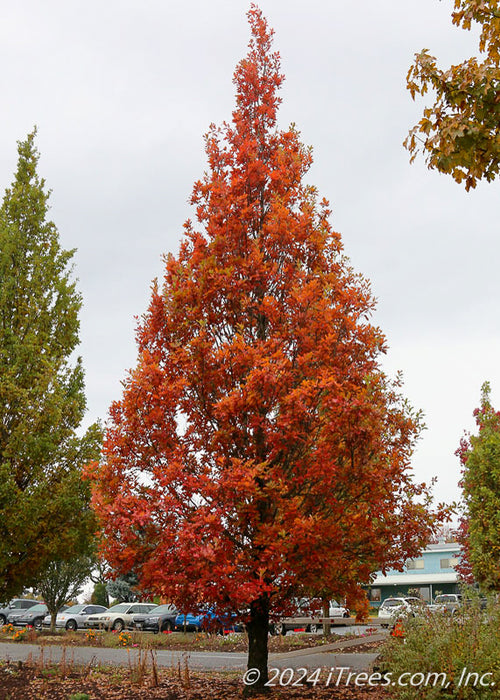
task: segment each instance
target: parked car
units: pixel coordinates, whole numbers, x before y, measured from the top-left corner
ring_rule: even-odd
[[[284,635],[289,631],[299,629],[312,633],[315,633],[322,629],[324,618],[321,610],[312,615],[310,611],[310,601],[304,599],[299,602],[297,614],[283,618],[271,625],[270,630],[271,634]],[[350,616],[350,610],[335,601],[330,601],[328,615],[328,619],[331,623],[334,619],[342,618],[347,620]]]
[[[89,628],[101,628],[109,630],[114,630],[119,632],[126,628],[132,627],[132,620],[135,615],[144,614],[148,613],[157,606],[153,603],[132,603],[120,603],[115,605],[101,613],[89,615],[87,618],[87,624]]]
[[[459,594],[442,594],[435,597],[434,603],[429,606],[430,612],[447,612],[453,614],[462,606],[462,596]]]
[[[32,607],[40,602],[40,601],[29,599],[17,598],[12,600],[4,607],[0,607],[0,625],[3,625],[7,623],[7,619],[9,615],[14,615],[14,613],[21,615],[26,610]]]
[[[331,601],[330,604],[328,616],[332,618],[340,618],[338,617],[346,618],[350,617],[350,610],[344,606],[341,605],[335,601]]]
[[[46,605],[42,603],[38,603],[26,610],[21,615],[13,614],[8,616],[7,621],[15,626],[30,626],[39,629],[41,629],[44,617],[47,615],[48,609]]]
[[[231,615],[218,615],[209,609],[200,613],[182,613],[176,616],[174,628],[177,631],[213,631],[219,632],[228,630],[238,632],[243,630],[243,625],[235,621]]]
[[[395,597],[384,600],[379,608],[378,616],[381,621],[381,626],[388,627],[390,623],[394,623],[397,619],[424,614],[428,607],[421,599],[414,597]]]
[[[436,597],[433,605],[429,606],[432,612],[444,613],[452,615],[454,617],[466,618],[479,612],[483,614],[487,619],[486,611],[488,607],[488,599],[477,595],[443,594]]]
[[[164,604],[156,607],[147,613],[139,615],[135,615],[132,620],[133,626],[137,629],[147,631],[151,631],[155,633],[170,631],[174,629],[176,618],[180,613],[175,606],[168,604]]]
[[[108,609],[105,606],[89,604],[80,604],[75,606],[66,607],[59,612],[56,617],[55,624],[56,628],[64,628],[71,631],[87,627],[87,619],[89,615],[104,612]],[[49,613],[43,620],[43,627],[50,627],[51,623],[51,617]]]

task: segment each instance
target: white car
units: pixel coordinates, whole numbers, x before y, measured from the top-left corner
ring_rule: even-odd
[[[447,612],[453,614],[457,612],[462,605],[462,596],[459,594],[442,594],[435,597],[434,603],[429,606],[430,612]]]
[[[381,622],[381,626],[388,627],[390,623],[394,623],[398,619],[404,617],[413,617],[417,614],[423,612],[426,606],[424,602],[420,599],[415,597],[395,597],[385,599],[379,608],[378,614],[378,618],[385,622]]]
[[[350,617],[350,613],[349,609],[345,607],[340,605],[335,601],[331,601],[329,609],[329,617],[332,618],[337,617],[346,618]]]
[[[132,603],[120,603],[99,614],[91,615],[87,616],[87,627],[94,628],[118,631],[119,632],[126,628],[133,628],[133,617],[137,615],[146,614],[158,606],[153,603]]]
[[[318,611],[314,614],[309,612],[308,601],[304,600],[298,607],[298,611],[296,615],[283,618],[271,626],[271,634],[286,635],[288,631],[302,630],[308,632],[315,633],[322,629],[323,625],[323,618],[322,611]],[[340,618],[347,620],[350,616],[350,612],[348,608],[340,605],[335,601],[330,601],[329,608],[329,614],[327,619]]]
[[[56,617],[55,624],[56,628],[64,628],[71,631],[87,627],[87,620],[90,615],[104,612],[108,609],[105,606],[89,604],[80,604],[65,608],[64,611],[58,613]],[[50,627],[51,623],[51,616],[47,615],[43,621],[43,627]]]

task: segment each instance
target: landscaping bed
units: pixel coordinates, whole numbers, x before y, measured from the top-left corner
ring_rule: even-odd
[[[0,641],[15,641],[16,635],[20,644],[24,641],[43,646],[55,645],[62,646],[90,646],[112,648],[124,647],[139,648],[157,648],[188,651],[206,651],[245,652],[249,649],[245,633],[232,633],[224,635],[201,633],[180,633],[156,634],[140,632],[124,632],[120,633],[95,631],[91,630],[72,632],[61,631],[54,633],[43,630],[39,632],[35,630],[26,628],[10,630],[5,627],[0,630]],[[269,637],[269,653],[281,653],[314,647],[321,647],[349,639],[360,639],[359,646],[348,649],[352,653],[374,650],[369,640],[371,635],[339,635],[333,634],[328,636],[301,633],[292,635]],[[380,631],[375,629],[371,633]]]
[[[244,688],[240,674],[220,673],[191,673],[187,667],[167,671],[158,670],[147,659],[143,666],[138,662],[127,669],[111,668],[85,668],[60,664],[56,666],[34,662],[22,664],[0,664],[0,700],[11,700],[15,698],[26,700],[136,700],[141,697],[150,700],[227,700],[242,698]],[[391,696],[385,688],[334,687],[319,683],[316,687],[274,687],[269,696],[281,700],[390,700]]]
[[[217,635],[176,633],[156,635],[137,632],[129,633],[95,632],[87,631],[53,633],[26,629],[21,635],[17,634],[18,643],[36,644],[41,648],[37,658],[35,654],[26,662],[0,662],[0,700],[11,700],[19,698],[26,700],[135,700],[140,697],[156,700],[214,700],[243,698],[242,672],[191,672],[185,659],[174,668],[158,668],[156,661],[156,650],[247,652],[246,638],[244,634]],[[326,670],[314,686],[303,684],[299,687],[281,686],[277,682],[271,690],[271,697],[281,700],[343,700],[389,700],[391,696],[385,687],[336,687],[334,679],[326,685]],[[96,658],[87,666],[78,666],[68,652],[58,664],[53,664],[42,648],[57,645],[70,649],[77,646],[112,647],[125,647],[134,649],[126,667],[96,665]],[[370,636],[340,635],[323,636],[306,634],[296,634],[283,637],[269,637],[269,653],[281,653],[330,644],[349,639],[359,640],[359,644],[348,648],[349,653],[373,652],[381,645],[380,641],[370,641]],[[0,641],[16,642],[13,638],[18,630],[4,629],[0,630]]]

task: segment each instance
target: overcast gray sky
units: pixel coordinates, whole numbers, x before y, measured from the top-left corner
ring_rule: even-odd
[[[275,32],[275,48],[280,52],[286,81],[282,92],[281,127],[295,121],[305,143],[313,147],[315,161],[308,178],[331,203],[333,227],[340,232],[353,266],[370,280],[379,306],[373,319],[387,335],[389,350],[385,365],[390,374],[403,370],[406,394],[413,405],[425,411],[427,427],[414,458],[415,476],[422,481],[437,475],[436,497],[447,500],[457,499],[460,470],[454,453],[464,429],[473,429],[472,410],[478,405],[481,382],[490,379],[494,404],[500,408],[500,290],[496,275],[500,250],[497,209],[499,183],[483,184],[468,194],[448,177],[428,171],[421,160],[412,166],[401,142],[420,115],[424,102],[412,103],[404,81],[414,53],[428,47],[444,67],[477,53],[475,35],[451,26],[452,0],[359,0],[355,4],[339,0],[261,0],[259,4]],[[248,48],[249,32],[246,15],[251,3],[241,0],[97,0],[21,0],[4,4],[0,26],[0,91],[2,102],[0,138],[0,188],[11,183],[17,160],[16,142],[38,125],[39,171],[53,192],[51,214],[66,248],[76,247],[75,268],[84,300],[81,334],[90,421],[106,417],[109,404],[121,394],[120,382],[135,361],[134,320],[146,310],[153,278],[162,276],[162,254],[177,251],[185,218],[194,216],[188,204],[193,183],[206,169],[202,138],[210,123],[230,119],[234,101],[233,70]]]

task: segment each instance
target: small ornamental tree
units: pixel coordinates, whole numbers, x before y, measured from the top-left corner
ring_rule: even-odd
[[[48,612],[51,616],[51,631],[55,631],[56,616],[61,607],[81,594],[83,585],[88,578],[95,563],[95,558],[90,553],[85,555],[77,556],[70,560],[52,560],[37,580],[36,589],[43,599],[47,606]]]
[[[463,470],[462,480],[464,511],[460,532],[460,540],[464,548],[464,556],[461,561],[462,573],[465,580],[470,581],[470,572],[479,584],[487,590],[500,591],[500,412],[494,410],[490,401],[490,384],[486,382],[482,385],[481,406],[474,413],[479,434],[463,438],[458,452]]]
[[[278,54],[271,51],[272,34],[257,7],[248,12],[252,33],[248,54],[235,71],[236,103],[231,125],[212,126],[205,140],[209,171],[195,184],[192,199],[199,225],[188,221],[178,257],[168,256],[163,287],[153,286],[150,308],[138,328],[139,363],[126,380],[122,399],[112,406],[102,462],[89,467],[94,503],[102,524],[102,550],[116,571],[136,571],[142,587],[175,602],[184,611],[209,603],[220,612],[235,613],[245,620],[249,639],[248,667],[260,670],[260,685],[267,681],[267,639],[270,619],[292,609],[294,596],[359,597],[359,588],[378,568],[401,567],[405,557],[416,556],[431,534],[437,516],[428,509],[429,495],[425,486],[412,484],[408,463],[422,424],[399,393],[400,381],[391,383],[378,366],[386,343],[380,330],[368,321],[374,305],[368,283],[353,271],[342,251],[341,238],[330,228],[328,203],[303,181],[312,159],[293,127],[283,132],[277,128],[278,90],[283,80]]]
[[[38,157],[34,131],[18,147],[18,166],[13,183],[6,191],[0,210],[0,600],[6,600],[32,585],[52,560],[70,558],[87,552],[95,534],[95,518],[90,506],[90,488],[81,478],[82,465],[98,457],[101,437],[98,425],[91,426],[82,436],[78,433],[85,410],[84,377],[80,359],[73,359],[78,343],[80,296],[71,277],[71,259],[74,252],[61,249],[57,228],[47,217],[49,193],[37,173]]]
[[[500,0],[454,0],[453,23],[469,31],[474,23],[480,26],[479,52],[482,60],[473,57],[444,71],[437,67],[436,60],[426,49],[417,54],[415,62],[408,71],[407,85],[413,98],[417,94],[424,95],[429,91],[435,92],[435,101],[433,105],[424,109],[423,117],[410,132],[404,144],[414,159],[419,151],[423,152],[429,167],[451,175],[459,183],[464,182],[466,190],[473,189],[481,178],[491,181],[498,175],[500,165]]]

